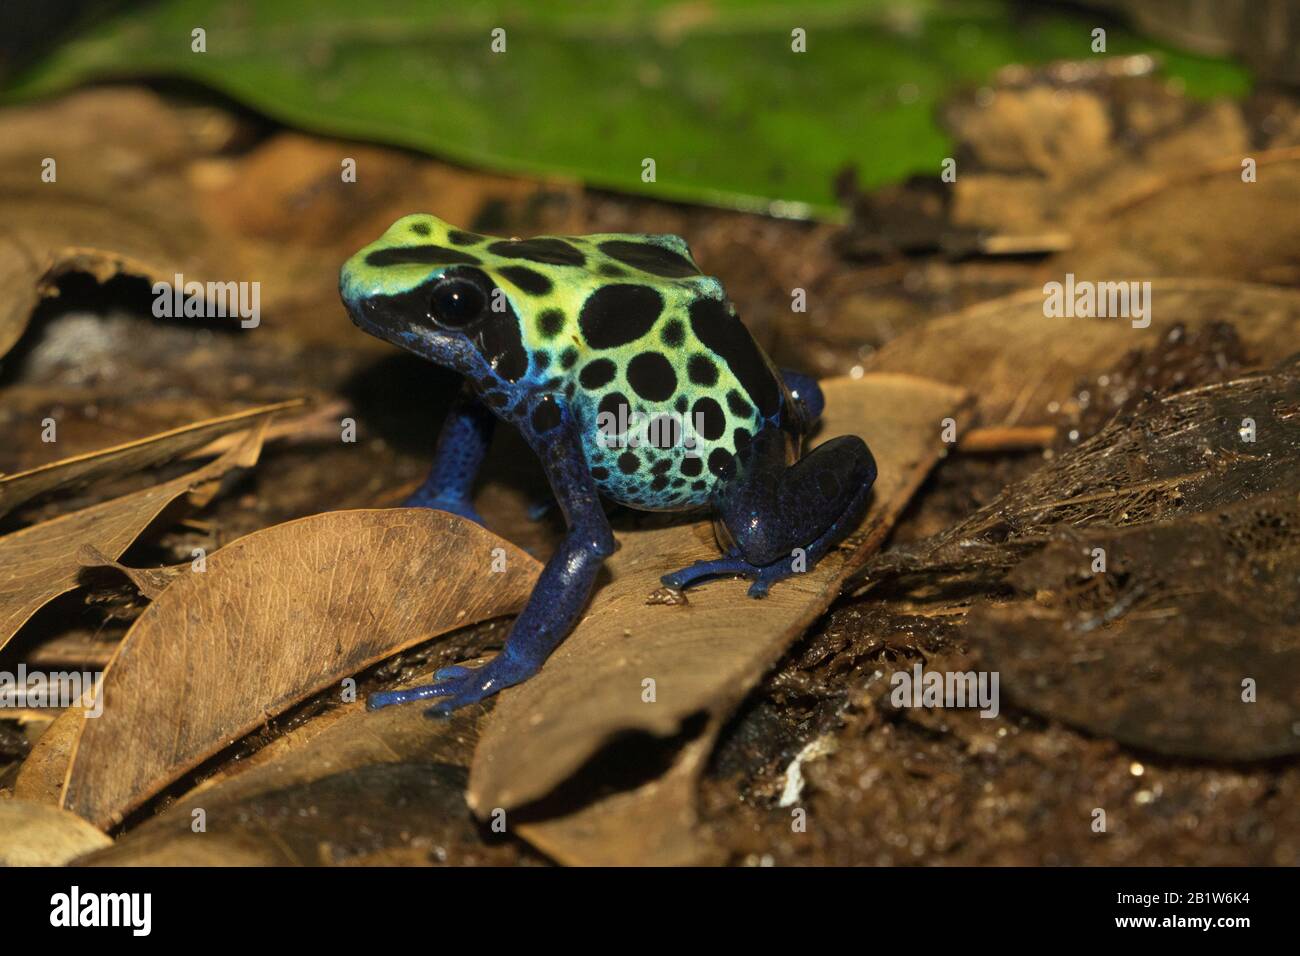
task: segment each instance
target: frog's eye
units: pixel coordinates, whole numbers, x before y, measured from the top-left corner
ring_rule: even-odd
[[[486,295],[477,283],[462,277],[447,277],[438,282],[432,290],[429,307],[429,316],[440,325],[452,328],[460,328],[470,323],[482,313],[486,304]]]

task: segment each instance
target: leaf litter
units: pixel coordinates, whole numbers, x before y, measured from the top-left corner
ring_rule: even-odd
[[[1300,366],[1293,360],[1266,371],[1164,394],[1121,412],[1097,434],[1048,464],[951,529],[881,557],[866,570],[874,588],[900,576],[914,588],[961,587],[990,597],[971,614],[967,637],[1004,677],[1004,691],[1021,706],[1145,750],[1188,757],[1248,761],[1298,752],[1300,640],[1294,583],[1300,575],[1300,551],[1296,542],[1300,483]]]
[[[130,629],[103,675],[104,715],[83,721],[74,746],[61,803],[100,826],[112,826],[167,784],[294,703],[394,653],[448,630],[517,611],[526,600],[539,569],[538,562],[470,522],[426,509],[331,512],[280,525],[243,537],[208,557],[206,571],[179,577],[153,602]],[[185,688],[180,720],[171,688]]]
[[[626,636],[627,624],[645,615],[645,598],[669,563],[709,554],[713,548],[707,523],[619,530],[621,547],[583,622],[563,646],[575,645],[567,660],[557,652],[534,680],[503,692],[483,731],[487,736],[475,760],[486,752],[492,762],[486,785],[499,773],[532,791],[561,783],[586,759],[627,728],[628,715],[639,717],[641,687],[635,682],[622,690],[632,695],[636,708],[600,687],[601,679],[625,671],[628,655],[642,655],[666,692],[685,679],[685,690],[646,709],[666,711],[648,725],[671,737],[689,713],[713,707],[723,717],[772,656],[835,596],[835,582],[879,544],[907,497],[945,447],[939,437],[941,419],[961,412],[962,396],[957,391],[920,380],[888,376],[826,384],[833,412],[819,440],[860,427],[867,408],[894,412],[873,425],[873,447],[882,468],[879,503],[843,552],[830,556],[797,587],[778,589],[763,603],[747,598],[743,582],[725,581],[706,586],[688,606],[663,607],[677,619],[664,624],[637,624],[634,636]],[[272,823],[303,799],[323,809],[344,792],[353,806],[371,806],[377,793],[405,808],[416,796],[407,790],[423,779],[421,798],[441,807],[447,801],[426,789],[446,786],[447,769],[418,770],[444,752],[457,754],[457,787],[464,786],[473,740],[465,745],[466,728],[475,726],[472,710],[447,722],[428,721],[417,706],[369,714],[347,704],[313,720],[254,756],[254,764],[241,772],[209,781],[154,821],[145,823],[102,859],[106,862],[204,861],[217,850],[188,839],[187,810],[201,805],[212,813],[239,814],[227,841],[231,860],[269,862],[317,862],[313,824]],[[165,606],[190,615],[197,595],[181,594],[174,586],[141,618],[107,674],[104,693],[133,702],[82,731],[81,747],[115,755],[109,761],[87,749],[78,754],[91,778],[81,783],[75,759],[64,803],[103,823],[117,817],[78,800],[78,793],[99,795],[120,788],[112,778],[150,761],[147,727],[160,722],[152,709],[170,705],[122,686],[122,666],[152,633],[173,635],[166,643],[188,666],[206,638],[200,633],[181,643],[173,637],[177,623],[156,616]],[[590,845],[567,846],[561,830],[576,827],[571,819],[552,823],[531,822],[521,831],[557,858],[580,858],[595,851]],[[267,615],[266,627],[276,633],[281,657],[286,639],[322,640],[323,622],[302,621],[282,603]],[[384,516],[428,515],[430,540],[446,540],[450,531],[487,533],[443,514],[403,511],[373,513]],[[237,590],[279,592],[290,586],[283,553],[255,586],[240,578]],[[558,720],[542,723],[525,714],[538,706],[520,695],[535,681],[544,681],[542,699],[564,696],[554,707]],[[691,808],[690,787],[677,787],[681,807],[663,806],[665,825],[647,828],[669,842],[684,832],[672,822],[674,813]],[[462,607],[484,579],[480,568],[463,571],[458,593],[440,603],[448,609]],[[521,798],[471,783],[469,794],[486,794],[487,805],[515,806]],[[191,588],[220,589],[219,552],[211,558],[208,574]],[[409,616],[424,638],[439,630],[426,607]],[[151,688],[168,683],[166,663],[141,669]],[[400,808],[393,816],[421,832],[429,831],[429,820]],[[693,772],[709,748],[709,737],[691,744]],[[572,735],[587,754],[567,748],[550,752],[561,736]],[[533,577],[525,575],[509,609],[522,605]],[[266,846],[262,826],[276,826],[278,847]],[[598,706],[574,710],[582,695],[597,695]],[[366,588],[364,601],[380,601],[386,588]],[[174,778],[195,760],[172,761]],[[298,676],[300,692],[321,685]],[[667,778],[693,782],[694,775],[677,772]],[[247,646],[266,648],[269,632]],[[373,791],[364,800],[357,791],[362,781]],[[320,517],[320,524],[347,516],[336,513]],[[457,616],[456,623],[468,623],[481,615]],[[448,552],[463,553],[464,542],[447,547]],[[400,543],[392,543],[389,553],[406,553]],[[220,632],[222,646],[229,642],[227,625]],[[267,708],[265,696],[258,694],[255,707]],[[532,576],[539,565],[523,557]],[[144,795],[157,789],[153,784],[135,791]],[[283,846],[300,847],[286,859]],[[407,853],[419,857],[420,840]],[[227,664],[218,671],[246,670]],[[100,733],[113,720],[118,729]],[[222,697],[213,689],[203,699]],[[301,533],[292,546],[303,547]]]
[[[214,461],[179,477],[0,537],[0,649],[9,641],[29,618],[47,603],[78,586],[81,564],[77,556],[82,547],[89,545],[110,558],[118,558],[162,511],[183,495],[199,506],[212,498],[219,489],[220,478],[233,469],[251,467],[257,460],[267,419],[265,413],[255,427],[246,432],[242,441]]]
[[[1045,720],[1019,701],[992,723],[948,712],[934,715],[879,708],[876,702],[881,675],[923,653],[929,667],[971,667],[988,652],[982,643],[963,656],[952,646],[969,642],[967,619],[977,624],[984,610],[980,587],[992,587],[998,601],[1022,605],[1029,597],[1013,585],[1041,582],[1059,589],[1069,561],[1027,566],[1024,579],[1015,576],[1019,561],[1052,554],[1058,537],[1071,529],[1054,526],[1037,548],[976,574],[961,587],[944,584],[937,598],[906,590],[914,576],[883,582],[862,597],[842,600],[767,678],[721,735],[718,750],[713,750],[708,733],[688,724],[684,745],[679,734],[672,745],[687,748],[660,778],[665,789],[676,788],[679,793],[658,806],[690,806],[698,797],[700,818],[695,834],[708,839],[731,860],[757,860],[775,854],[778,861],[906,862],[938,859],[974,862],[1069,862],[1180,860],[1188,862],[1294,861],[1295,847],[1284,837],[1296,824],[1285,808],[1299,791],[1294,773],[1249,763],[1239,769],[1163,763],[1149,752],[1141,758],[1144,776],[1136,776],[1137,761],[1113,739],[1082,736],[1068,727],[1084,725],[1078,715],[1066,715],[1069,726]],[[860,361],[871,369],[870,351],[880,341],[854,337],[862,327],[851,321],[855,315],[881,316],[880,308],[890,310],[881,326],[887,339],[928,318],[1013,288],[1042,283],[1045,274],[1060,273],[1091,247],[1104,252],[1108,223],[1096,223],[1097,243],[1087,243],[1043,264],[1012,260],[996,266],[974,261],[947,266],[930,261],[903,267],[893,262],[848,274],[828,265],[791,272],[791,261],[826,262],[825,232],[716,213],[707,215],[607,197],[575,195],[572,189],[543,193],[520,182],[501,190],[497,202],[478,184],[490,178],[456,172],[442,173],[438,165],[376,150],[366,163],[381,159],[406,165],[381,181],[421,182],[421,193],[449,197],[466,205],[462,220],[472,222],[481,206],[499,227],[503,216],[520,232],[548,231],[552,222],[567,220],[556,231],[641,228],[698,235],[710,260],[718,261],[730,290],[751,306],[748,321],[779,360],[807,367],[840,370]],[[1052,337],[1090,342],[1096,323],[1078,320],[1068,323],[1069,336],[1041,316],[1041,297],[1026,293],[1018,306],[1014,297],[949,323],[946,337],[932,338],[929,350],[908,367],[902,346],[892,353],[898,369],[973,387],[985,422],[1049,423],[1063,428],[1048,455],[1069,455],[1069,444],[1060,436],[1075,429],[1085,441],[1117,410],[1126,415],[1132,396],[1186,386],[1175,379],[1180,362],[1175,344],[1160,360],[1174,376],[1147,376],[1142,366],[1122,368],[1125,354],[1152,356],[1167,343],[1174,322],[1186,322],[1188,344],[1222,318],[1236,327],[1244,355],[1228,342],[1222,350],[1230,380],[1257,356],[1274,357],[1294,349],[1296,314],[1291,290],[1220,280],[1182,279],[1156,280],[1158,309],[1152,329],[1141,332],[1113,324],[1100,334],[1107,342],[1072,361],[1066,356],[1037,381],[1024,370],[1040,371]],[[231,210],[226,222],[236,242],[249,243],[260,230],[267,250],[312,249],[286,275],[292,281],[272,283],[302,319],[267,332],[326,339],[336,324],[319,322],[320,307],[336,309],[327,266],[336,252],[330,243],[349,244],[348,224],[361,231],[410,208],[410,197],[372,188],[375,182],[344,195],[328,188],[329,181],[337,182],[337,151],[330,143],[287,134],[272,138],[252,153],[266,171],[285,167],[273,160],[299,150],[308,162],[289,164],[296,169],[319,169],[321,174],[263,183],[241,156],[217,156],[209,147],[207,159],[175,166],[199,185],[207,223],[218,223],[221,210]],[[1036,455],[996,455],[950,458],[904,521],[899,538],[914,542],[923,524],[941,528],[970,514],[963,501],[976,510],[997,493],[998,485],[1031,472],[1042,461]],[[1256,233],[1279,237],[1251,262],[1248,276],[1265,281],[1284,281],[1288,267],[1285,223],[1278,229],[1266,225],[1269,215],[1287,208],[1282,204],[1257,203],[1243,192],[1261,184],[1216,191],[1216,200],[1235,221],[1256,222]],[[772,814],[763,801],[778,799],[790,761],[823,730],[833,732],[840,745],[835,756],[806,765],[802,803],[818,823],[796,841],[791,839],[788,812]],[[1161,236],[1147,246],[1177,268],[1198,276],[1224,274],[1215,262],[1223,257],[1209,231],[1219,215],[1180,216],[1170,233],[1189,231],[1191,256]],[[1074,839],[1063,818],[1082,811],[1071,802],[1104,802],[1122,824],[1102,848],[1085,837]],[[1117,179],[1117,210],[1132,202],[1161,204],[1160,192],[1173,189],[1189,211],[1206,209],[1194,183],[1143,184],[1139,178],[1129,185]],[[293,376],[304,367],[299,356],[259,337],[262,344],[248,360],[252,388],[284,383],[260,366],[276,367]],[[833,317],[823,306],[791,327],[785,310],[768,306],[777,292],[794,285],[810,288],[810,301],[832,303]],[[380,473],[387,468],[392,485],[414,479],[423,461],[379,447],[371,468]],[[1036,611],[1055,616],[1067,627],[1077,618],[1099,617],[1093,605],[1078,607],[1042,590],[1047,603]],[[294,851],[298,859],[341,862],[382,858],[400,843],[400,833],[392,833],[386,850],[313,855],[307,848]],[[139,390],[154,391],[162,369],[174,374],[168,363],[156,361],[134,373],[115,373],[114,382],[132,381]],[[275,490],[295,487],[298,471],[276,473],[274,483],[258,482],[261,497],[294,499]],[[1013,358],[997,373],[987,367],[992,357],[973,350],[995,339]],[[1173,138],[1162,146],[1165,165],[1197,171]],[[1253,838],[1244,842],[1225,829],[1227,819],[1254,834],[1276,831],[1282,837],[1266,846]],[[219,501],[219,522],[226,528],[248,529],[249,517]],[[345,472],[333,467],[329,448],[322,447],[300,461],[314,460],[311,474]],[[1178,117],[1167,111],[1148,113],[1168,123],[1160,137],[1206,117]],[[221,381],[222,372],[196,370],[184,387],[202,395],[206,382]],[[1277,148],[1290,146],[1285,129],[1263,134],[1251,129],[1251,139]],[[254,198],[265,187],[277,198],[262,205],[262,222],[248,214],[259,209],[257,202],[236,202],[240,192]],[[1033,175],[1015,173],[1011,196],[1032,196]],[[279,224],[263,210],[281,204],[304,213]],[[514,516],[500,524],[516,540],[535,535]],[[1233,121],[1220,107],[1201,127],[1231,130]],[[742,782],[740,804],[732,772],[759,765],[752,782]],[[1261,172],[1274,177],[1289,176],[1285,158],[1261,165]],[[52,748],[57,735],[46,733],[22,769],[36,771],[36,757],[48,739]],[[1149,709],[1135,725],[1142,734],[1160,724]],[[321,375],[321,364],[306,366],[325,388],[334,389],[337,379]],[[280,812],[274,804],[263,804],[251,824]],[[355,494],[376,496],[375,486],[353,480]],[[554,844],[557,858],[564,858],[565,834],[561,828]],[[1074,533],[1114,535],[1114,529],[1084,527]],[[1098,381],[1105,374],[1126,380],[1123,389]],[[285,757],[272,746],[265,751],[269,767]],[[231,126],[216,120],[217,138],[229,138]],[[983,208],[1014,211],[1014,203],[998,201]],[[1102,627],[1139,625],[1114,616]],[[1054,704],[1050,685],[1044,690],[1043,713]],[[767,765],[774,768],[775,787],[765,787]],[[28,401],[22,384],[10,392],[18,401]],[[798,720],[808,719],[818,728],[811,737]],[[116,149],[129,148],[132,135],[119,136]],[[624,842],[625,858],[635,859],[638,848]],[[735,248],[756,251],[750,258],[731,255]],[[1230,486],[1234,472],[1226,469],[1217,476]],[[834,329],[838,338],[824,338],[815,329]],[[295,796],[295,807],[308,813],[312,807]],[[187,351],[187,370],[202,350]],[[771,251],[802,250],[797,256],[767,254]],[[999,313],[1005,310],[1018,312],[998,325]],[[545,539],[545,523],[535,526],[539,543]],[[584,781],[601,794],[600,778]],[[531,835],[541,846],[545,835],[535,828]],[[199,417],[172,413],[171,422]],[[282,504],[255,519],[266,522]],[[1287,187],[1274,181],[1269,197]],[[864,602],[888,599],[871,611]],[[129,831],[126,839],[149,826],[147,822]],[[1193,382],[1206,380],[1201,370],[1190,375]],[[262,401],[285,397],[282,392],[266,394]],[[1141,548],[1145,542],[1136,538],[1125,547]],[[376,806],[374,816],[397,812]],[[708,763],[701,779],[694,766]],[[704,752],[688,761],[691,747]],[[384,791],[401,794],[401,783]],[[1093,714],[1093,719],[1113,718],[1114,714]],[[359,728],[364,727],[365,714],[357,714]],[[318,717],[304,724],[302,730],[323,719]],[[688,764],[688,773],[670,772]],[[1051,213],[1051,201],[1038,207]],[[349,205],[362,196],[359,210]],[[51,731],[71,724],[56,722]],[[742,267],[751,258],[756,268]],[[124,404],[133,398],[123,391]]]

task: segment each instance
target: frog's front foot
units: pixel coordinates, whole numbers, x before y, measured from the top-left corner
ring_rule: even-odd
[[[794,562],[790,559],[783,559],[764,566],[755,565],[737,556],[707,561],[698,562],[676,572],[662,576],[661,581],[664,585],[675,590],[683,590],[706,578],[727,575],[738,575],[753,580],[747,592],[751,598],[762,598],[766,596],[772,584],[798,573],[794,568]]]
[[[434,676],[434,683],[413,688],[372,694],[367,701],[367,710],[375,710],[392,705],[432,698],[440,698],[426,713],[430,715],[445,715],[463,706],[480,701],[495,694],[506,687],[520,683],[535,673],[538,668],[508,659],[504,652],[484,666],[473,668],[456,665],[438,670]]]
[[[481,526],[485,526],[485,521],[468,499],[445,496],[430,496],[417,492],[408,498],[402,503],[402,507],[423,507],[442,511],[463,517]]]

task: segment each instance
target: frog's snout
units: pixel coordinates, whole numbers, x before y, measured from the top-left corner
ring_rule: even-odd
[[[383,337],[380,328],[380,318],[376,313],[376,303],[365,286],[361,278],[357,256],[353,256],[340,268],[339,283],[339,293],[349,317],[354,324],[366,332]]]
[[[341,267],[339,275],[339,289],[340,297],[351,314],[355,305],[359,303],[363,297],[360,293],[358,280],[358,255],[352,255]]]

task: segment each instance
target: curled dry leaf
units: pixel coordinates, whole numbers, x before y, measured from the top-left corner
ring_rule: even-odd
[[[155,568],[133,568],[109,558],[92,545],[85,545],[78,552],[77,557],[82,567],[106,567],[114,569],[126,577],[146,599],[153,600],[177,577],[191,569],[191,564],[185,563]]]
[[[607,795],[568,814],[518,823],[517,830],[524,839],[557,862],[573,866],[661,866],[722,865],[726,856],[699,830],[696,805],[701,775],[715,745],[722,721],[717,721],[684,745],[669,768],[660,777],[642,785]]]
[[[166,506],[185,494],[203,504],[216,493],[220,478],[232,469],[252,466],[257,460],[268,418],[265,412],[239,444],[211,463],[176,479],[17,531],[0,539],[0,647],[4,646],[32,615],[50,601],[76,587],[81,566],[76,555],[83,546],[90,545],[111,558],[119,557]]]
[[[14,786],[15,796],[28,801],[58,805],[76,737],[80,727],[82,710],[94,704],[93,689],[86,692],[76,707],[68,708],[50,723],[41,734],[20,767]]]
[[[258,419],[300,404],[295,402],[285,402],[249,409],[188,425],[115,446],[64,459],[26,471],[0,477],[0,517],[17,507],[49,493],[128,474],[165,463],[201,448],[219,438],[247,428]],[[238,438],[233,436],[229,447],[238,443]]]
[[[101,637],[100,632],[89,627],[78,627],[38,641],[29,648],[23,650],[29,669],[60,670],[72,667],[80,667],[98,671],[108,663],[116,646],[116,638],[106,635]]]
[[[1043,293],[1036,289],[981,304],[935,320],[886,344],[867,364],[868,370],[926,375],[967,388],[976,396],[980,423],[988,425],[1020,426],[1049,424],[1051,403],[1069,401],[1081,378],[1117,365],[1131,349],[1152,348],[1179,322],[1193,331],[1216,320],[1232,323],[1248,350],[1267,359],[1291,353],[1300,339],[1300,291],[1212,279],[1158,279],[1151,282],[1151,326],[1137,330],[1127,319],[1045,318]]]
[[[57,277],[69,271],[89,272],[102,282],[120,273],[170,280],[177,271],[193,278],[217,277],[205,260],[208,233],[181,178],[156,175],[158,170],[186,163],[195,144],[194,124],[145,91],[95,90],[56,102],[5,110],[0,117],[0,203],[6,214],[0,245],[0,356],[9,350],[22,333],[40,296],[54,294]],[[77,157],[95,157],[91,162],[78,162]],[[53,172],[53,181],[41,180]]]
[[[749,599],[743,580],[719,580],[693,590],[688,606],[647,605],[647,596],[658,590],[660,575],[717,553],[708,521],[620,534],[620,548],[608,562],[609,581],[596,592],[585,618],[534,679],[504,692],[488,720],[472,766],[468,800],[479,815],[498,807],[517,807],[547,795],[615,737],[638,731],[665,738],[679,733],[690,716],[705,713],[715,728],[794,639],[830,605],[846,575],[880,545],[903,506],[947,447],[940,438],[945,417],[961,419],[965,395],[956,389],[908,376],[883,375],[824,382],[828,412],[817,442],[847,433],[865,436],[880,466],[874,501],[862,527],[812,571],[776,586],[764,601]],[[662,808],[665,821],[689,816],[689,805]],[[708,752],[708,744],[690,747],[697,764]],[[654,680],[654,702],[643,700],[646,680]],[[693,788],[667,787],[684,798]],[[640,825],[627,824],[627,831],[645,831],[643,817]],[[628,845],[603,850],[606,859]],[[645,839],[645,832],[627,834],[630,841]]]
[[[252,533],[209,556],[206,573],[183,576],[169,587],[134,623],[103,676],[104,713],[97,720],[82,720],[61,804],[101,826],[116,823],[173,780],[296,702],[400,650],[457,627],[516,612],[527,599],[541,566],[533,558],[482,528],[457,517],[423,508],[324,513]],[[506,570],[494,573],[493,566],[504,553]]]
[[[77,857],[112,845],[109,837],[74,814],[46,804],[17,799],[0,799],[0,867],[19,866],[60,866]]]

